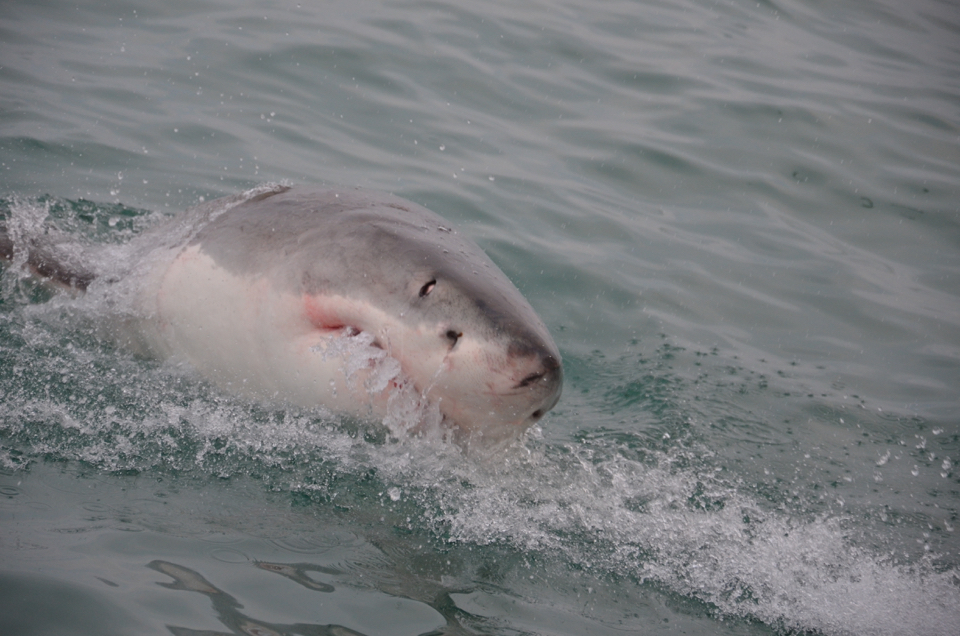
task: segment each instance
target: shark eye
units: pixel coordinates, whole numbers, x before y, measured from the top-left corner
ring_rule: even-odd
[[[460,332],[450,329],[445,334],[446,338],[451,341],[451,350],[457,344],[459,339],[463,334]]]
[[[436,279],[431,280],[422,286],[419,291],[419,297],[423,298],[430,294],[433,290],[436,284]]]

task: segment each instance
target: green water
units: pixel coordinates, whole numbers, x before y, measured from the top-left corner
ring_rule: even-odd
[[[388,190],[429,207],[479,243],[528,297],[561,346],[567,379],[562,401],[522,445],[493,458],[465,458],[454,448],[389,439],[381,429],[250,403],[221,394],[185,370],[134,357],[95,336],[105,308],[86,298],[52,297],[6,268],[0,282],[0,620],[20,633],[242,633],[253,628],[291,634],[542,634],[689,633],[955,634],[960,632],[960,78],[960,10],[951,2],[582,1],[578,2],[258,2],[10,2],[0,9],[0,212],[23,228],[55,225],[84,245],[118,245],[179,209],[261,183],[280,180]]]

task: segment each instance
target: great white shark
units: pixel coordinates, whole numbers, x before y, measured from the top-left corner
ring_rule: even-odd
[[[41,238],[18,237],[0,227],[0,256],[60,286],[92,291],[121,285],[130,290],[133,336],[128,338],[155,356],[186,362],[218,385],[242,395],[367,418],[397,418],[401,402],[407,404],[403,428],[416,431],[431,417],[461,438],[499,440],[516,436],[539,420],[560,398],[563,376],[560,354],[544,323],[513,284],[475,243],[428,209],[393,195],[359,190],[334,190],[287,185],[262,187],[195,207],[132,240],[132,253],[138,255],[122,277],[103,274]]]

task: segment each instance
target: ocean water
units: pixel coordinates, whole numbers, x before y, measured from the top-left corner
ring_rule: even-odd
[[[561,348],[567,377],[562,401],[522,442],[490,455],[465,456],[454,446],[390,436],[381,427],[232,398],[184,369],[132,355],[95,335],[108,308],[89,297],[54,296],[7,266],[0,281],[0,632],[14,634],[958,634],[960,624],[960,9],[953,1],[677,0],[531,2],[87,1],[30,1],[0,7],[0,214],[21,232],[58,228],[78,245],[111,249],[195,203],[278,180],[390,191],[429,207],[478,242],[529,298]]]

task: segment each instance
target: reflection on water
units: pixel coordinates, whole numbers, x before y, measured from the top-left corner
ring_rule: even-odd
[[[209,582],[200,574],[188,568],[167,561],[155,560],[146,566],[174,578],[172,583],[157,583],[169,589],[195,592],[206,595],[210,600],[218,620],[234,634],[241,636],[252,634],[275,634],[279,636],[309,635],[324,636],[346,636],[351,635],[364,636],[360,633],[340,625],[290,624],[269,623],[246,616],[241,610],[243,606],[237,599]],[[314,591],[323,592],[334,592],[333,586],[314,582],[305,575],[308,570],[333,574],[338,572],[309,564],[273,564],[260,562],[256,565],[264,570],[279,573]],[[177,636],[208,634],[213,636],[214,632],[204,631],[169,625],[168,629]]]

